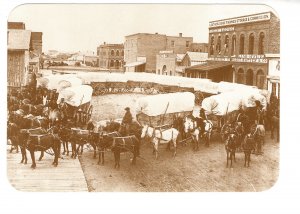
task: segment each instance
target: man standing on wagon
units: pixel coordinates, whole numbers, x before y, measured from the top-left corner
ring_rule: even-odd
[[[122,123],[125,127],[126,135],[127,135],[131,134],[129,133],[130,125],[132,122],[132,118],[133,120],[132,115],[130,111],[130,109],[131,108],[127,107],[125,109],[126,112],[123,118]]]

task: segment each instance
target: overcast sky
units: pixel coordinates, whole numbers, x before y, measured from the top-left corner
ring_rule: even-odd
[[[28,4],[16,7],[9,15],[8,21],[18,21],[26,23],[26,29],[43,32],[43,51],[51,50],[70,51],[96,51],[97,46],[104,42],[109,43],[123,43],[126,35],[138,33],[158,33],[170,35],[177,35],[182,32],[184,36],[192,36],[195,42],[208,42],[208,27],[209,21],[211,21],[256,13],[271,11],[275,13],[271,7],[264,5],[219,5],[169,4]]]

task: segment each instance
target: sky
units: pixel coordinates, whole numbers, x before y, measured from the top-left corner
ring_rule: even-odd
[[[43,51],[53,50],[66,51],[96,51],[97,47],[104,42],[109,43],[124,43],[126,35],[138,33],[157,33],[175,36],[182,32],[184,36],[189,36],[193,37],[194,42],[208,42],[208,25],[210,21],[270,11],[277,13],[270,6],[254,4],[250,5],[243,5],[239,4],[235,5],[229,4],[225,5],[183,4],[26,4],[17,7],[9,13],[8,21],[24,22],[28,30],[43,32]]]

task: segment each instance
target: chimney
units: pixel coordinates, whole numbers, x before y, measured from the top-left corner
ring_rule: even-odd
[[[179,33],[179,37],[182,37],[182,33]]]
[[[159,34],[157,32],[154,34]]]
[[[106,43],[107,42],[102,43],[105,45]]]

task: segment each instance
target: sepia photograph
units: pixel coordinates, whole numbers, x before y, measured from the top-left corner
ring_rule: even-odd
[[[7,166],[7,178],[12,188],[22,192],[206,192],[262,192],[270,190],[277,182],[280,172],[280,68],[281,16],[272,7],[262,4],[23,4],[14,8],[7,18],[7,116],[7,133],[6,154]]]

